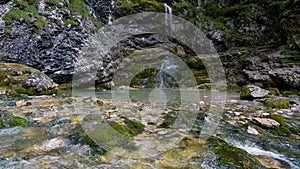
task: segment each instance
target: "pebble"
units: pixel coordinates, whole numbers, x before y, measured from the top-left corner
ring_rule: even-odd
[[[240,112],[234,112],[235,115],[238,116],[242,113]]]
[[[257,135],[260,133],[254,128],[250,126],[249,125],[247,131],[249,134]]]

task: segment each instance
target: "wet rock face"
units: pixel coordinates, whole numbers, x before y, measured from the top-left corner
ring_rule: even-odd
[[[0,0],[0,5],[2,5],[7,3],[11,0]]]
[[[275,87],[280,90],[299,89],[300,67],[299,60],[297,55],[287,55],[283,54],[284,49],[280,48],[280,49],[273,50],[269,49],[263,50],[254,49],[250,48],[243,49],[237,50],[220,53],[220,57],[225,68],[227,79],[229,84],[237,84],[243,86],[249,84],[254,84],[260,87]]]
[[[56,3],[49,3],[47,0],[46,4],[30,4],[26,2],[25,5],[35,8],[36,12],[32,13],[26,12],[29,14],[19,18],[14,18],[10,22],[10,17],[14,11],[11,11],[4,15],[0,23],[0,37],[2,37],[0,41],[0,52],[1,56],[0,61],[5,62],[12,62],[19,63],[39,69],[46,74],[56,82],[59,83],[64,83],[71,80],[71,77],[74,72],[74,60],[79,56],[78,52],[87,36],[91,34],[91,29],[94,29],[91,19],[83,16],[84,14],[77,14],[68,2],[63,1]],[[13,9],[14,10],[26,11],[26,9],[16,3]]]

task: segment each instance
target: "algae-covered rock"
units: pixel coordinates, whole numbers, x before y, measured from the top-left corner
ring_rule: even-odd
[[[270,98],[265,99],[264,104],[265,106],[273,108],[284,109],[291,108],[291,106],[289,102],[289,99],[285,98],[277,97],[278,98],[274,97],[270,97]]]
[[[292,128],[286,124],[284,118],[280,115],[274,114],[272,114],[268,117],[274,120],[280,124],[281,125],[275,128],[270,131],[273,135],[274,134],[282,136],[288,136],[292,133],[293,129],[294,128]]]
[[[279,95],[280,93],[280,91],[276,88],[268,88],[268,89],[270,93],[270,94],[275,95]]]
[[[13,117],[9,122],[8,121],[9,127],[24,126],[28,124],[28,122],[25,118],[19,117]]]
[[[244,150],[231,146],[224,141],[220,139],[213,137],[207,140],[207,142],[208,146],[212,148],[212,150],[216,155],[216,163],[217,168],[264,168],[254,156],[248,153]]]
[[[269,94],[269,91],[261,88],[257,86],[253,85],[247,85],[246,87],[242,88],[240,96],[240,99],[245,100],[251,100],[256,99],[263,98]]]
[[[0,119],[0,129],[2,129],[4,127],[2,119]]]
[[[20,64],[12,63],[0,63],[0,86],[10,89],[14,92],[19,93],[17,94],[39,95],[44,95],[57,93],[57,89],[58,85],[51,80],[48,76],[36,69],[25,66]]]

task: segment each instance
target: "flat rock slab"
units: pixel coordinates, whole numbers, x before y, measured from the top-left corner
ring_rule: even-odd
[[[259,124],[264,127],[270,128],[274,128],[280,126],[280,125],[281,124],[276,121],[272,119],[266,118],[253,118],[253,121]]]

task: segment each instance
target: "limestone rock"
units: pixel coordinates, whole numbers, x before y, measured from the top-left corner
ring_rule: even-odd
[[[277,127],[280,126],[280,125],[281,124],[276,121],[272,119],[266,118],[253,118],[253,121],[259,124],[264,127],[271,128]]]
[[[246,100],[251,100],[255,99],[262,98],[269,94],[269,91],[261,88],[257,86],[253,85],[248,85],[242,89],[240,96],[241,99]]]
[[[260,133],[254,128],[250,126],[249,125],[247,131],[249,134],[257,135]]]
[[[2,86],[6,86],[7,88],[11,88],[18,93],[23,94],[35,95],[36,94],[52,94],[56,92],[51,90],[58,88],[58,86],[55,82],[46,75],[36,69],[25,66],[20,64],[12,63],[0,63],[0,83]]]
[[[255,156],[255,157],[261,164],[267,168],[282,169],[282,168],[281,164],[277,161],[273,159],[270,157],[262,155],[257,155],[259,156]]]

